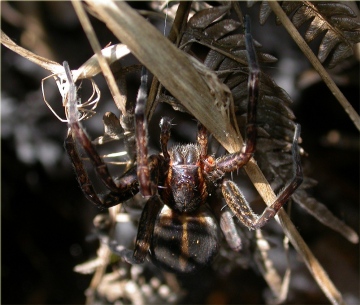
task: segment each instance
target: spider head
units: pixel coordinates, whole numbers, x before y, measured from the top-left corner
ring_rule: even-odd
[[[176,211],[183,213],[189,213],[195,211],[205,200],[207,195],[206,188],[200,164],[199,146],[192,144],[176,146],[170,151],[170,163],[166,188],[167,197],[166,204]]]

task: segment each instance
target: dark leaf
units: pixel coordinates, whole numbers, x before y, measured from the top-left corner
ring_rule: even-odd
[[[353,45],[360,42],[360,35],[358,30],[360,27],[360,23],[355,19],[356,15],[351,8],[344,3],[338,2],[310,2],[306,1],[302,2],[285,1],[280,4],[284,11],[291,19],[296,28],[300,28],[306,22],[311,19],[312,20],[305,32],[305,38],[307,42],[310,42],[326,31],[325,36],[321,42],[318,53],[319,60],[329,68],[333,67],[343,60],[347,58],[353,54]],[[260,23],[264,24],[271,12],[269,5],[264,1],[260,8]]]

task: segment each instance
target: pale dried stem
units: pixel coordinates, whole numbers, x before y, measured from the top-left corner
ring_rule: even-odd
[[[18,54],[23,57],[29,60],[45,69],[50,71],[55,74],[64,72],[63,71],[63,66],[56,62],[35,54],[32,52],[18,45],[13,41],[2,31],[1,32],[1,43],[5,46]]]

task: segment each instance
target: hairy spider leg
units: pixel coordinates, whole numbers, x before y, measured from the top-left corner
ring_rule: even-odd
[[[232,250],[237,252],[242,249],[242,244],[241,237],[238,232],[236,226],[233,216],[233,214],[229,209],[224,209],[223,200],[220,195],[218,191],[214,191],[208,202],[220,226],[220,228],[228,244]],[[198,127],[197,140],[200,146],[200,160],[205,161],[204,167],[211,165],[212,164],[208,164],[212,158],[207,155],[208,145],[208,138],[207,129],[199,121],[197,127]]]
[[[138,192],[137,179],[135,168],[130,169],[129,171],[124,174],[122,178],[117,181],[118,191],[116,192],[111,192],[111,191],[104,195],[98,195],[95,190],[89,178],[86,170],[81,159],[76,146],[72,133],[71,129],[69,129],[64,145],[76,173],[78,182],[86,198],[93,203],[99,208],[102,209],[111,207],[129,199],[136,193]]]
[[[134,170],[130,170],[126,173],[115,183],[112,178],[106,165],[102,160],[96,151],[88,137],[82,128],[78,119],[79,115],[76,105],[77,101],[76,87],[72,77],[68,63],[64,61],[64,67],[69,85],[68,104],[69,130],[65,142],[65,147],[76,173],[78,181],[83,192],[87,198],[101,209],[108,208],[128,199],[138,192],[137,178]],[[100,197],[96,193],[88,176],[76,146],[75,140],[76,139],[89,157],[98,175],[103,182],[110,190],[110,192]]]
[[[205,127],[205,126],[200,123],[198,123],[197,128],[198,128],[197,137],[197,143],[199,143],[200,147],[200,160],[204,160],[207,158],[208,142],[207,130]]]
[[[265,225],[269,220],[275,216],[278,211],[286,202],[299,186],[302,183],[303,177],[301,162],[298,144],[298,139],[300,135],[300,125],[296,124],[295,129],[292,148],[293,164],[293,170],[294,174],[292,179],[278,195],[275,201],[268,207],[264,211],[260,216],[254,213],[250,208],[249,204],[240,190],[234,182],[224,179],[222,186],[222,192],[227,204],[239,220],[250,229],[256,229]]]
[[[139,181],[139,186],[140,192],[144,198],[150,198],[152,194],[150,182],[150,174],[148,164],[148,147],[147,124],[145,116],[145,108],[147,97],[147,79],[148,79],[146,70],[143,67],[141,77],[141,82],[137,97],[135,109],[135,137],[137,145],[136,144],[137,167],[137,174]]]
[[[227,204],[241,222],[248,227],[253,229],[261,227],[269,221],[285,203],[291,195],[302,182],[302,171],[298,145],[298,140],[300,133],[300,126],[296,124],[292,148],[292,155],[294,159],[294,177],[278,196],[273,204],[265,209],[260,217],[252,211],[244,196],[235,183],[227,179],[224,179],[221,186],[222,192]],[[231,172],[245,165],[250,159],[255,150],[256,142],[256,110],[259,94],[259,79],[260,71],[257,59],[256,52],[250,32],[250,18],[246,16],[245,25],[246,23],[245,39],[249,68],[248,91],[248,106],[247,115],[246,138],[246,145],[245,152],[237,152],[220,158],[216,160],[216,170],[224,172]]]
[[[147,73],[145,68],[142,68],[141,83],[137,98],[135,110],[135,134],[137,146],[137,173],[139,184],[140,193],[147,200],[139,220],[139,226],[134,251],[126,249],[121,250],[119,254],[129,263],[134,264],[138,264],[144,261],[149,250],[156,219],[164,205],[157,191],[158,182],[160,174],[159,169],[164,161],[160,156],[154,155],[148,157],[147,140],[147,124],[145,116],[145,108],[147,97]],[[165,139],[163,145],[168,143]],[[163,151],[167,151],[163,146]]]
[[[101,178],[106,186],[112,191],[117,191],[117,187],[112,178],[105,163],[102,160],[96,151],[90,140],[81,127],[78,119],[79,115],[76,105],[77,101],[76,86],[73,80],[70,69],[67,63],[68,62],[64,62],[64,66],[69,85],[69,90],[68,99],[69,125],[75,137],[79,142],[89,157],[96,170],[98,174]]]
[[[67,136],[64,143],[66,150],[69,156],[75,171],[77,175],[77,179],[80,186],[83,192],[87,199],[94,203],[96,206],[100,207],[104,206],[100,199],[97,195],[93,187],[81,160],[76,147],[72,134],[71,129],[69,129]]]
[[[161,120],[159,125],[160,125],[161,132],[160,137],[160,142],[163,155],[166,162],[169,162],[170,160],[170,155],[168,149],[168,143],[170,138],[171,120],[171,119],[167,117],[163,117]]]
[[[247,15],[245,22],[246,24],[245,41],[247,53],[247,58],[249,67],[248,90],[248,97],[247,120],[245,136],[245,151],[240,151],[221,157],[216,160],[216,168],[223,172],[231,172],[245,165],[250,159],[255,151],[257,134],[256,123],[257,104],[259,95],[259,80],[260,70],[258,64],[256,52],[250,32],[250,20]]]
[[[225,238],[227,243],[233,251],[239,252],[242,248],[242,239],[238,232],[238,231],[232,211],[228,209],[224,209],[224,204],[223,199],[217,190],[209,198],[209,204],[220,226],[220,228]]]

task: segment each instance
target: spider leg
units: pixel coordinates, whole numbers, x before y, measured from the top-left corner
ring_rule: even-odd
[[[217,169],[223,172],[231,172],[245,165],[250,159],[255,151],[257,131],[256,126],[256,119],[257,105],[259,94],[259,82],[260,70],[258,64],[256,52],[250,32],[250,20],[248,16],[246,16],[245,23],[246,23],[245,40],[249,68],[248,89],[248,99],[247,120],[245,138],[245,151],[241,151],[226,155],[216,160],[216,165]]]
[[[208,144],[207,130],[206,130],[205,126],[198,122],[197,144],[198,142],[200,146],[200,160],[205,160],[207,156]]]
[[[233,214],[229,209],[225,209],[223,201],[218,192],[214,192],[213,196],[210,197],[209,203],[210,207],[218,221],[221,230],[228,244],[232,250],[237,252],[242,249],[242,242],[241,237],[238,233],[234,219]]]
[[[68,134],[65,140],[65,148],[69,156],[73,166],[76,173],[78,182],[83,192],[87,199],[95,204],[98,208],[102,209],[111,207],[129,199],[136,193],[138,192],[137,179],[136,173],[133,168],[127,172],[118,180],[117,185],[117,192],[110,192],[104,195],[98,196],[88,176],[85,168],[76,147],[76,145],[70,128]]]
[[[135,175],[131,171],[116,183],[113,180],[106,165],[98,154],[88,137],[82,128],[78,118],[80,114],[77,109],[77,102],[76,87],[72,77],[70,69],[66,61],[64,64],[64,68],[69,83],[68,104],[68,111],[69,131],[65,143],[65,147],[69,155],[77,175],[79,183],[86,197],[100,208],[108,208],[128,199],[138,192],[137,179]],[[75,138],[83,148],[90,159],[98,175],[111,192],[100,198],[96,193],[89,179],[76,146]]]
[[[171,119],[167,117],[163,117],[160,122],[161,133],[160,138],[160,142],[163,155],[166,162],[168,162],[170,161],[170,157],[167,146],[170,138],[171,120]]]
[[[144,198],[150,198],[152,194],[152,189],[150,177],[150,173],[148,163],[148,147],[147,124],[145,116],[145,108],[147,97],[147,73],[145,69],[146,68],[142,68],[141,83],[138,93],[135,109],[135,134],[137,146],[137,175],[139,180],[139,184],[140,192]]]
[[[106,165],[98,154],[95,148],[82,128],[78,118],[79,118],[79,113],[76,106],[77,102],[76,87],[72,77],[70,69],[67,63],[68,62],[64,62],[64,66],[69,85],[68,105],[68,114],[69,126],[74,136],[83,148],[88,156],[96,171],[98,175],[102,180],[107,187],[109,189],[114,192],[117,192],[118,190],[116,185],[112,178]]]
[[[259,228],[265,225],[270,219],[274,217],[280,208],[285,204],[288,199],[295,191],[302,182],[303,176],[298,143],[298,139],[300,135],[300,125],[296,125],[292,148],[292,155],[294,160],[293,167],[294,175],[292,179],[278,195],[273,204],[265,209],[261,216],[254,213],[240,190],[235,183],[225,178],[222,184],[222,192],[227,204],[239,220],[245,225],[251,229]]]
[[[69,129],[68,134],[65,140],[65,148],[69,156],[74,168],[77,175],[77,179],[82,190],[88,200],[95,203],[98,207],[102,207],[102,203],[100,199],[97,195],[91,183],[78,153],[76,147],[72,134],[71,129]]]
[[[157,192],[157,187],[160,174],[160,168],[164,161],[161,157],[155,155],[148,157],[147,140],[147,123],[145,117],[145,106],[147,98],[146,90],[147,76],[144,67],[142,71],[140,90],[139,88],[135,110],[135,134],[137,146],[137,175],[139,182],[140,191],[143,197],[147,200],[139,221],[138,233],[136,239],[134,251],[127,249],[117,249],[117,253],[121,255],[126,261],[132,264],[136,264],[143,263],[149,250],[156,220],[163,206],[163,202]],[[165,138],[170,136],[169,131],[164,127],[161,134],[165,134]],[[162,143],[163,152],[167,152],[166,144],[167,144],[166,138]],[[170,121],[165,121],[169,123]]]
[[[143,263],[146,257],[149,250],[151,241],[153,234],[156,219],[158,216],[164,204],[157,193],[156,193],[149,197],[145,205],[140,217],[138,231],[136,239],[135,246],[134,250],[127,249],[120,246],[114,245],[110,245],[113,251],[124,258],[128,263],[133,264],[138,264]],[[153,185],[157,185],[160,175],[159,168],[161,165],[162,159],[155,155],[149,157],[149,162],[148,162],[150,177]]]
[[[116,248],[112,247],[112,250],[124,258],[128,263],[133,264],[139,264],[143,263],[148,253],[155,225],[155,221],[163,206],[163,204],[159,196],[157,195],[150,197],[148,201],[147,201],[140,217],[138,231],[134,250],[127,249],[119,247]]]

